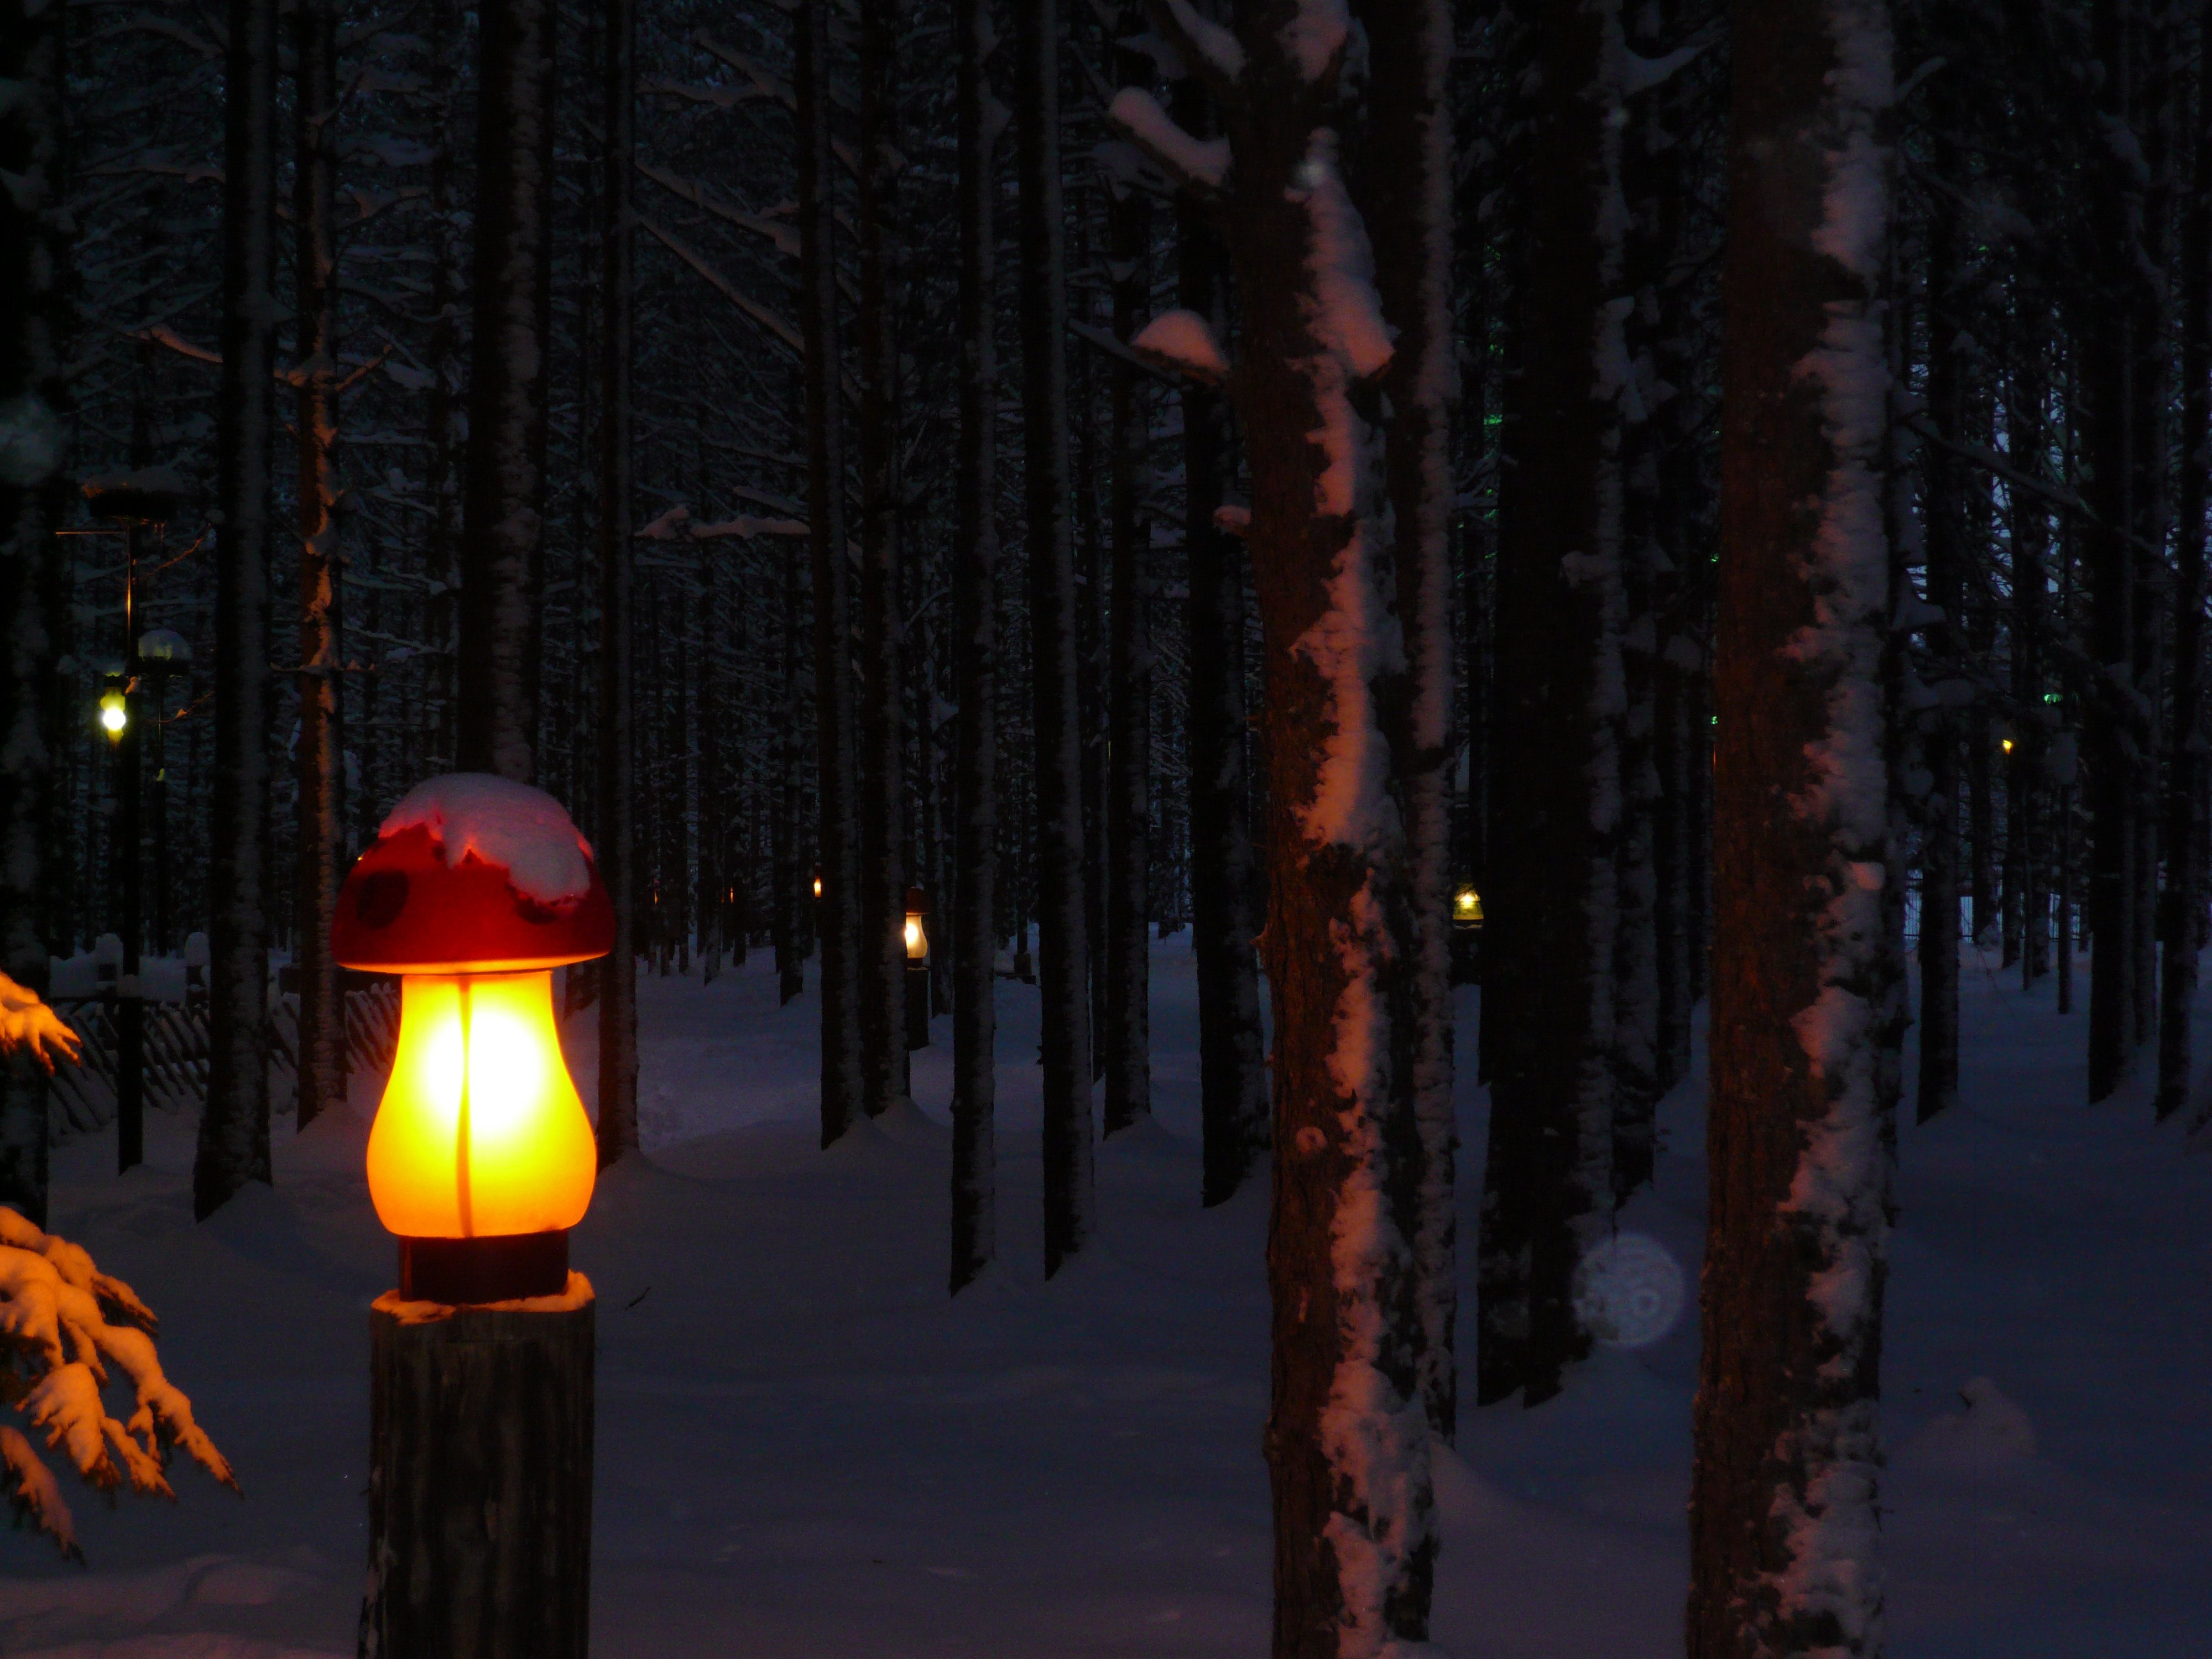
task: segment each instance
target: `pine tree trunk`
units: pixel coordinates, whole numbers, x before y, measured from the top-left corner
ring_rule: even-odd
[[[265,1054],[268,968],[269,701],[270,492],[274,356],[275,134],[277,52],[276,0],[229,0],[226,53],[222,364],[218,425],[218,507],[222,514],[216,551],[214,785],[210,818],[210,1079],[194,1167],[194,1216],[204,1220],[252,1181],[270,1181],[270,1095]]]
[[[817,773],[817,848],[822,890],[814,908],[820,947],[822,1143],[826,1148],[862,1114],[861,1004],[863,962],[859,854],[855,826],[857,788],[848,565],[846,551],[838,302],[830,84],[830,0],[798,0],[796,76],[802,326],[805,343],[810,538],[814,599],[814,665]]]
[[[864,1109],[872,1118],[908,1098],[902,931],[906,891],[906,768],[900,605],[900,523],[894,467],[896,359],[888,292],[895,60],[890,0],[860,0],[860,112],[858,223],[860,284],[861,648],[860,861],[860,1024]]]
[[[434,141],[429,170],[433,318],[429,337],[425,490],[428,500],[424,568],[431,586],[424,607],[425,632],[432,650],[433,771],[452,769],[459,752],[459,603],[461,592],[459,477],[465,470],[465,440],[457,418],[465,404],[465,386],[462,375],[465,245],[459,204],[460,100],[458,87],[466,30],[461,0],[432,0],[429,64]]]
[[[1454,343],[1447,295],[1451,262],[1451,125],[1445,77],[1452,51],[1450,9],[1443,0],[1416,4],[1376,6],[1366,17],[1372,73],[1391,93],[1371,104],[1366,140],[1373,164],[1360,193],[1374,247],[1378,298],[1398,329],[1386,386],[1388,488],[1395,522],[1395,604],[1405,641],[1405,679],[1392,732],[1392,763],[1406,835],[1410,908],[1406,1043],[1419,1152],[1402,1224],[1412,1241],[1421,1342],[1417,1372],[1430,1427],[1449,1443],[1455,1433],[1458,1385],[1453,1346],[1457,1314],[1455,1150],[1449,918],[1451,809],[1448,776],[1453,672],[1449,523],[1454,493],[1449,462]]]
[[[1619,84],[1624,50],[1618,0],[1547,13],[1540,26],[1542,92],[1530,161],[1520,385],[1500,494],[1492,756],[1493,779],[1485,947],[1490,960],[1510,969],[1486,976],[1482,1015],[1492,1111],[1479,1250],[1478,1401],[1487,1403],[1521,1389],[1530,1405],[1559,1392],[1565,1367],[1589,1348],[1571,1290],[1579,1263],[1608,1224],[1617,1092],[1613,1081],[1620,773],[1622,558],[1621,389],[1607,355],[1623,352],[1622,229],[1612,208],[1620,187]]]
[[[1716,657],[1715,889],[1709,1210],[1691,1516],[1690,1659],[1739,1659],[1746,1653],[1878,1655],[1882,1648],[1876,1412],[1893,1069],[1900,974],[1881,919],[1886,890],[1900,875],[1889,845],[1888,739],[1882,687],[1892,607],[1881,475],[1888,381],[1882,319],[1890,44],[1886,9],[1870,0],[1785,0],[1735,13],[1723,311],[1720,578]]]
[[[1109,366],[1111,605],[1104,913],[1103,1026],[1099,1039],[1103,1061],[1103,1132],[1108,1136],[1151,1115],[1149,1049],[1149,951],[1152,665],[1151,631],[1150,526],[1140,508],[1149,486],[1150,400],[1136,366],[1118,357]],[[1114,336],[1127,341],[1149,319],[1151,212],[1143,192],[1128,188],[1112,198],[1107,210]],[[1116,82],[1134,83],[1146,78],[1150,60],[1125,46],[1113,53]],[[1124,6],[1121,27],[1125,40],[1143,33],[1142,7]]]
[[[2133,1046],[2136,864],[2136,796],[2128,727],[2136,629],[2134,557],[2126,532],[2134,522],[2130,369],[2137,340],[2130,307],[2133,284],[2127,255],[2142,204],[2142,184],[2110,144],[2090,200],[2094,245],[2104,251],[2094,295],[2084,308],[2079,381],[2083,458],[2089,475],[2083,491],[2094,520],[2082,527],[2091,592],[2091,653],[2100,681],[2085,706],[2091,822],[2086,923],[2092,944],[2087,1092],[2092,1103],[2109,1097],[2122,1079]],[[2097,92],[2099,118],[2117,127],[2129,119],[2125,0],[2096,0],[2093,45],[2106,70]]]
[[[0,167],[9,185],[0,195],[0,445],[14,463],[0,473],[0,973],[41,995],[47,990],[49,952],[62,943],[40,926],[55,869],[55,756],[62,724],[55,707],[67,565],[54,534],[73,493],[67,442],[74,407],[64,358],[73,333],[70,303],[70,226],[66,210],[64,8],[13,3],[0,12],[0,83],[13,90],[0,114]],[[44,1072],[26,1054],[0,1062],[0,1200],[42,1228],[48,1217],[47,1088]]]
[[[2207,585],[2208,441],[2212,441],[2212,4],[2201,9],[2197,106],[2191,148],[2193,191],[2188,204],[2181,252],[2182,348],[2177,577],[2173,615],[2170,769],[2166,804],[2166,884],[2156,1112],[2161,1120],[2180,1109],[2189,1097],[2193,1060],[2191,1021],[2197,989],[2199,941],[2205,902],[2198,815],[2204,783],[2204,609]]]
[[[2043,697],[2042,644],[2050,624],[2045,614],[2050,532],[2048,504],[2023,491],[2013,491],[2011,502],[2013,695],[2019,718],[2007,781],[2012,823],[2008,833],[2008,856],[2016,872],[2007,878],[2018,890],[2018,949],[2024,989],[2050,971],[2049,888],[2050,848],[2045,831],[2051,804],[2048,770],[2051,730]],[[2008,380],[2006,419],[2008,440],[2021,454],[2042,455],[2048,436],[2045,404],[2049,386],[2041,364],[2029,350]]]
[[[638,1148],[636,982],[637,886],[635,562],[633,548],[635,238],[634,220],[635,0],[603,0],[601,237],[599,301],[597,545],[600,621],[597,775],[597,866],[614,905],[614,935],[610,954],[600,963],[598,1144],[602,1167]]]
[[[954,882],[949,940],[953,966],[953,1146],[950,1288],[955,1293],[978,1276],[995,1255],[995,873],[997,860],[997,620],[995,258],[994,152],[1005,113],[993,94],[988,64],[996,41],[990,0],[958,0],[955,22],[957,46],[959,428],[957,460],[953,638],[956,681]]]
[[[325,1109],[343,1104],[346,1089],[343,993],[330,942],[342,872],[343,812],[339,740],[341,651],[336,612],[339,533],[336,517],[336,290],[332,237],[337,104],[337,19],[334,0],[298,0],[293,15],[296,74],[294,213],[296,343],[295,416],[298,469],[300,709],[296,749],[296,903],[299,981],[297,1127],[303,1128]]]
[[[1067,434],[1066,317],[1059,103],[1060,0],[1030,0],[1018,8],[1017,120],[1020,183],[1018,229],[1036,835],[1036,898],[1039,933],[1043,1107],[1045,1270],[1048,1277],[1087,1244],[1093,1226],[1091,1021],[1076,613]]]
[[[536,672],[544,536],[550,303],[555,8],[552,0],[489,0],[480,9],[479,103],[472,276],[473,310],[459,629],[459,766],[528,783],[537,781]]]
[[[1235,1194],[1269,1145],[1270,1126],[1255,939],[1260,920],[1249,800],[1244,647],[1248,611],[1240,547],[1214,516],[1224,501],[1228,404],[1213,387],[1187,379],[1181,391],[1184,466],[1191,911],[1200,1030],[1203,1204],[1218,1205]],[[1186,199],[1177,206],[1178,304],[1221,327],[1222,274],[1218,244],[1203,208]],[[1206,99],[1198,81],[1188,77],[1176,87],[1173,111],[1187,130],[1201,134]]]

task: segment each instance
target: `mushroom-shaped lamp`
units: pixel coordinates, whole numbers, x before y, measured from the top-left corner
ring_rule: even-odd
[[[345,881],[333,930],[334,957],[345,967],[400,975],[402,1008],[391,1074],[370,1135],[367,1162],[371,1197],[382,1224],[399,1237],[402,1297],[446,1303],[481,1303],[561,1293],[568,1279],[567,1233],[587,1210],[598,1164],[594,1134],[562,1057],[552,1005],[551,969],[605,955],[613,944],[612,908],[586,842],[557,801],[537,789],[489,775],[452,774],[424,782],[398,803]]]

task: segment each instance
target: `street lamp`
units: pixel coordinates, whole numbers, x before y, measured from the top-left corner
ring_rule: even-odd
[[[129,725],[128,705],[121,676],[112,674],[106,677],[106,688],[99,702],[99,723],[112,742],[119,743]]]
[[[1484,921],[1484,908],[1479,890],[1473,884],[1462,883],[1454,890],[1451,903],[1450,953],[1451,980],[1454,984],[1479,983],[1480,969],[1480,941]]]
[[[907,891],[903,927],[906,1045],[909,1050],[925,1048],[930,1045],[929,1015],[930,1007],[929,943],[927,930],[927,901],[925,890],[915,886]]]
[[[568,1269],[568,1232],[589,1207],[598,1163],[594,1136],[562,1054],[551,996],[552,969],[605,956],[613,943],[613,909],[584,840],[551,796],[502,778],[463,773],[431,780],[403,799],[346,878],[333,927],[332,956],[342,966],[399,975],[402,1008],[391,1074],[368,1138],[369,1194],[380,1221],[399,1238],[399,1286],[372,1305],[369,1582],[363,1613],[364,1648],[388,1654],[580,1659],[587,1650],[595,1306],[590,1282]]]

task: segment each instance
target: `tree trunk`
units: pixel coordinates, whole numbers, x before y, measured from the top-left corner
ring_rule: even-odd
[[[1530,163],[1520,385],[1501,485],[1492,756],[1494,770],[1485,946],[1492,963],[1511,965],[1485,981],[1484,1043],[1492,1104],[1480,1244],[1478,1400],[1487,1404],[1520,1389],[1531,1405],[1558,1393],[1565,1365],[1587,1353],[1591,1337],[1576,1310],[1572,1285],[1581,1261],[1608,1224],[1616,1099],[1613,1079],[1620,803],[1622,572],[1621,392],[1611,360],[1624,350],[1622,307],[1612,304],[1625,278],[1620,216],[1621,24],[1618,0],[1547,13],[1540,25],[1542,91]]]
[[[296,352],[294,368],[298,474],[296,497],[300,541],[299,731],[296,746],[296,904],[299,993],[296,1127],[304,1128],[324,1109],[344,1103],[346,1086],[343,992],[330,940],[342,873],[343,815],[339,720],[342,653],[337,623],[339,530],[334,513],[337,357],[332,218],[337,108],[337,19],[334,0],[298,0],[293,16],[296,70],[294,211]]]
[[[2196,1000],[2205,873],[2200,864],[2199,802],[2205,780],[2203,750],[2204,608],[2207,586],[2206,525],[2209,441],[2212,441],[2212,4],[2201,9],[2197,101],[2191,148],[2193,192],[2188,204],[2182,246],[2182,339],[2178,570],[2173,617],[2170,768],[2166,800],[2166,886],[2156,1113],[2161,1120],[2179,1109],[2187,1101],[2192,1067],[2191,1015]]]
[[[457,417],[466,404],[462,373],[465,247],[459,185],[461,122],[458,87],[466,26],[462,0],[432,0],[430,63],[434,141],[429,168],[429,213],[433,252],[425,489],[428,501],[424,567],[432,586],[424,605],[425,633],[433,652],[431,770],[452,769],[459,752],[459,606],[461,590],[459,476],[465,471],[465,438]]]
[[[1215,518],[1224,501],[1228,404],[1213,387],[1188,378],[1182,387],[1188,601],[1188,719],[1192,923],[1200,1030],[1203,1204],[1217,1205],[1234,1195],[1269,1146],[1270,1127],[1255,939],[1260,921],[1249,811],[1245,673],[1246,589],[1238,542]],[[1219,251],[1204,209],[1188,199],[1177,204],[1178,303],[1221,329],[1223,294]],[[1175,88],[1173,111],[1187,130],[1203,134],[1206,98],[1198,80],[1188,76]]]
[[[995,442],[994,142],[1006,114],[993,95],[988,64],[995,43],[989,0],[960,0],[957,9],[960,362],[953,628],[956,682],[954,886],[949,925],[953,973],[953,1149],[950,1289],[955,1293],[978,1276],[995,1255],[995,872],[997,859],[997,565]]]
[[[599,872],[614,904],[614,937],[609,955],[600,965],[598,1154],[603,1167],[638,1147],[636,977],[637,948],[635,557],[633,550],[635,240],[634,219],[635,0],[603,0],[601,238],[599,300],[597,559],[600,589],[597,855]]]
[[[1141,506],[1149,489],[1150,398],[1138,368],[1118,357],[1109,366],[1111,482],[1110,513],[1111,593],[1104,915],[1103,1065],[1103,1130],[1107,1136],[1151,1115],[1149,1054],[1149,947],[1152,684],[1151,531]],[[1145,194],[1130,187],[1114,197],[1107,210],[1114,336],[1126,342],[1149,319],[1151,213]],[[1117,83],[1135,83],[1148,78],[1149,59],[1124,46],[1112,54]],[[1146,27],[1142,7],[1124,6],[1121,27],[1125,40],[1140,34]]]
[[[1078,729],[1077,637],[1067,442],[1066,319],[1059,101],[1060,0],[1030,0],[1018,8],[1017,118],[1020,182],[1018,228],[1029,585],[1036,819],[1036,906],[1039,930],[1043,1103],[1045,1269],[1048,1278],[1086,1245],[1093,1226],[1091,1034],[1081,745]]]
[[[1391,760],[1406,836],[1410,908],[1406,1048],[1419,1153],[1402,1223],[1412,1242],[1421,1343],[1416,1368],[1430,1427],[1449,1443],[1455,1433],[1457,1379],[1453,1348],[1457,1309],[1452,1003],[1449,964],[1451,817],[1448,774],[1452,693],[1449,406],[1455,346],[1447,297],[1451,264],[1451,126],[1445,76],[1453,50],[1449,7],[1442,0],[1373,6],[1366,15],[1371,73],[1391,94],[1372,103],[1364,141],[1370,160],[1360,195],[1374,246],[1377,295],[1398,331],[1384,386],[1391,410],[1384,423],[1395,537],[1396,609],[1404,636],[1405,681],[1394,702]]]
[[[872,1118],[908,1098],[905,1036],[906,763],[902,653],[900,517],[894,461],[896,436],[896,354],[890,298],[889,249],[896,62],[890,0],[861,0],[859,201],[861,570],[861,803],[860,811],[861,1038],[864,1109]]]
[[[66,205],[64,7],[13,4],[0,11],[0,79],[14,94],[0,112],[0,167],[10,186],[0,194],[0,446],[11,458],[0,477],[0,973],[41,995],[46,991],[50,951],[67,946],[41,927],[55,866],[55,757],[63,726],[55,706],[68,566],[54,534],[73,493],[67,442],[75,408],[64,358],[73,333],[70,301],[70,228]],[[47,1089],[44,1072],[26,1054],[0,1063],[0,1200],[44,1228],[48,1200]]]
[[[857,782],[850,650],[851,624],[842,480],[844,477],[830,79],[830,0],[798,0],[796,70],[802,330],[805,343],[810,538],[813,583],[815,693],[817,758],[817,846],[822,888],[814,908],[821,951],[821,1134],[825,1147],[842,1135],[863,1110],[860,1019],[863,959],[855,819]]]
[[[1787,0],[1736,11],[1723,306],[1721,540],[1716,665],[1715,904],[1708,1236],[1702,1287],[1703,1340],[1694,1428],[1687,1650],[1692,1659],[1737,1659],[1748,1653],[1878,1655],[1882,1641],[1876,1411],[1893,1073],[1900,975],[1882,922],[1884,892],[1899,874],[1889,843],[1883,675],[1892,605],[1881,477],[1888,387],[1881,313],[1891,51],[1886,10],[1868,0]]]
[[[216,578],[215,776],[210,817],[210,1080],[194,1165],[194,1216],[204,1220],[250,1182],[270,1180],[266,1053],[268,927],[266,865],[269,825],[269,567],[272,538],[270,507],[274,360],[275,120],[277,52],[276,0],[229,0],[226,53],[222,365],[218,426],[218,535]]]

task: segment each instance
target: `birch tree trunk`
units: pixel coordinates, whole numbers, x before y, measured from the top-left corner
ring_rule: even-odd
[[[822,1143],[825,1147],[841,1137],[863,1110],[860,1020],[863,963],[855,811],[857,783],[850,650],[851,623],[844,507],[839,327],[829,58],[830,46],[830,0],[798,0],[795,80],[799,191],[810,538],[814,604],[815,708],[817,755],[817,848],[822,889],[814,909],[820,946]]]
[[[71,332],[64,113],[64,8],[14,1],[0,9],[0,83],[13,90],[0,114],[0,167],[10,186],[0,193],[0,453],[8,458],[0,466],[0,972],[40,994],[46,992],[51,939],[41,920],[48,913],[53,860],[57,672],[67,569],[54,532],[67,510],[72,486],[67,441],[74,405],[64,359]],[[0,1062],[0,1200],[42,1229],[48,1217],[47,1086],[43,1072],[27,1054]]]
[[[194,1172],[194,1216],[204,1220],[251,1181],[270,1182],[270,1105],[265,1049],[268,969],[269,700],[270,491],[274,356],[275,125],[277,57],[276,0],[229,0],[225,64],[225,155],[221,392],[219,402],[214,765],[209,866],[210,1062],[207,1101],[199,1127]]]
[[[1137,367],[1118,357],[1109,366],[1111,594],[1104,915],[1103,1066],[1103,1132],[1108,1136],[1151,1115],[1149,1054],[1149,950],[1152,670],[1149,520],[1141,513],[1148,489],[1149,397]],[[1144,194],[1131,187],[1111,198],[1107,210],[1113,332],[1121,340],[1130,339],[1146,319],[1150,300],[1151,210]],[[1133,83],[1146,77],[1150,64],[1142,53],[1121,46],[1112,55],[1117,82]],[[1143,33],[1142,7],[1125,5],[1120,28],[1125,40]]]
[[[1486,897],[1486,954],[1511,970],[1486,977],[1484,1047],[1492,1104],[1480,1243],[1478,1399],[1486,1404],[1520,1390],[1531,1405],[1559,1391],[1565,1366],[1587,1353],[1590,1338],[1574,1307],[1574,1276],[1608,1222],[1615,1116],[1613,1043],[1620,786],[1622,553],[1621,397],[1623,248],[1619,212],[1621,22],[1617,0],[1548,11],[1540,25],[1542,91],[1529,167],[1519,407],[1502,480],[1492,704],[1491,891]]]
[[[1042,1007],[1045,1267],[1048,1278],[1086,1245],[1092,1229],[1091,1073],[1081,745],[1078,728],[1078,649],[1067,434],[1066,315],[1059,104],[1060,0],[1027,0],[1017,8],[1017,87],[1023,388],[1036,823],[1036,881]]]
[[[635,293],[635,0],[602,0],[602,154],[599,315],[597,553],[599,581],[600,660],[598,716],[597,866],[613,903],[614,934],[610,954],[598,965],[599,1038],[597,1136],[602,1167],[637,1149],[636,890],[635,636],[633,540]]]
[[[902,653],[900,517],[894,461],[896,436],[896,367],[887,249],[892,179],[894,50],[892,0],[861,0],[858,231],[860,282],[861,651],[860,859],[860,1025],[864,1109],[871,1118],[908,1099],[902,930],[906,890],[906,763]]]
[[[995,872],[997,859],[997,622],[995,257],[994,153],[1006,113],[994,97],[988,64],[996,42],[990,0],[959,0],[955,16],[957,58],[960,380],[957,466],[953,641],[956,678],[954,885],[949,927],[953,969],[953,1144],[950,1288],[955,1294],[982,1272],[995,1255]]]
[[[1395,526],[1395,603],[1405,645],[1404,684],[1393,701],[1392,764],[1406,836],[1409,903],[1407,1079],[1419,1151],[1403,1224],[1412,1242],[1420,1332],[1419,1389],[1431,1427],[1449,1443],[1455,1434],[1456,1206],[1449,914],[1451,817],[1447,773],[1453,681],[1449,522],[1454,492],[1449,463],[1454,342],[1446,293],[1451,270],[1452,146],[1446,75],[1452,52],[1451,13],[1444,0],[1372,4],[1362,8],[1376,87],[1364,133],[1362,208],[1373,241],[1377,296],[1397,331],[1386,377],[1387,486]]]
[[[1716,659],[1715,910],[1708,1232],[1694,1440],[1687,1647],[1691,1659],[1737,1659],[1752,1653],[1874,1656],[1883,1649],[1876,1410],[1888,1181],[1886,1139],[1900,974],[1882,922],[1885,890],[1899,876],[1889,843],[1883,669],[1892,605],[1881,472],[1888,391],[1881,303],[1889,165],[1882,135],[1891,100],[1889,21],[1880,0],[1782,0],[1736,10],[1723,301],[1721,558]]]
[[[1204,1205],[1223,1203],[1237,1191],[1270,1144],[1270,1122],[1256,950],[1260,914],[1250,822],[1244,663],[1248,609],[1240,548],[1215,515],[1224,503],[1228,404],[1214,386],[1186,376],[1181,391],[1185,495],[1192,927],[1198,997]],[[1185,198],[1177,204],[1178,304],[1221,331],[1223,272],[1215,234],[1200,204]],[[1206,99],[1201,82],[1188,76],[1175,89],[1173,110],[1186,131],[1206,136]]]
[[[339,720],[342,653],[337,630],[338,526],[336,518],[337,369],[335,262],[332,234],[337,82],[337,19],[333,0],[298,0],[293,15],[295,64],[294,209],[296,353],[293,369],[297,456],[297,520],[301,550],[299,598],[299,731],[296,746],[296,908],[300,995],[296,1127],[304,1129],[320,1112],[345,1100],[344,1010],[339,969],[331,954],[331,931],[336,911],[343,845]]]

